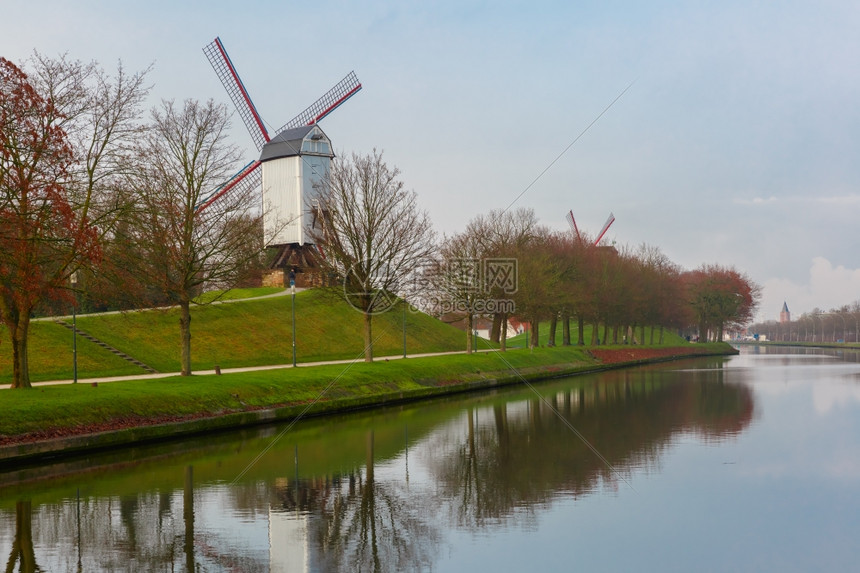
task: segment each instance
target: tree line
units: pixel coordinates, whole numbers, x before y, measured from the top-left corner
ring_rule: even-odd
[[[445,238],[429,271],[431,290],[430,307],[456,309],[464,317],[469,333],[474,329],[474,320],[482,315],[492,317],[491,339],[505,349],[508,320],[513,317],[528,324],[528,345],[538,346],[542,325],[548,326],[548,346],[577,344],[662,343],[664,327],[688,331],[702,340],[723,340],[724,330],[750,321],[760,298],[760,288],[744,274],[731,267],[708,264],[687,272],[669,259],[659,248],[643,244],[635,248],[595,245],[587,235],[553,231],[539,224],[532,209],[522,208],[514,210],[494,210],[471,219],[464,231]],[[584,340],[587,325],[591,326],[591,340]],[[488,313],[479,310],[496,307],[502,310]],[[646,327],[651,327],[649,340],[645,339]],[[467,351],[471,351],[471,337],[467,340]]]
[[[180,307],[181,374],[191,375],[191,306],[204,289],[227,289],[258,281],[266,263],[261,201],[253,188],[232,190],[204,211],[198,208],[237,170],[241,153],[227,139],[230,116],[225,106],[209,101],[163,101],[146,114],[143,105],[151,88],[145,83],[149,68],[131,75],[119,64],[112,74],[95,64],[34,54],[24,69],[0,57],[0,319],[6,327],[13,364],[12,388],[30,388],[27,345],[31,318],[83,304],[88,310],[125,309],[167,305]],[[439,316],[447,306],[464,315],[470,328],[477,315],[494,318],[493,338],[505,349],[504,325],[512,314],[530,324],[532,346],[537,344],[541,322],[550,321],[550,345],[555,345],[558,322],[562,324],[561,344],[571,344],[571,320],[578,326],[578,344],[583,344],[584,324],[593,324],[591,343],[644,342],[644,326],[682,328],[694,325],[702,338],[721,339],[724,327],[748,322],[759,299],[759,287],[736,269],[715,265],[684,272],[656,248],[595,247],[587,241],[540,226],[532,210],[494,211],[475,217],[464,231],[438,240],[427,213],[418,206],[417,193],[406,189],[398,170],[374,152],[335,157],[314,205],[306,206],[318,215],[309,234],[323,255],[320,270],[331,292],[347,301],[364,315],[365,361],[373,360],[372,316],[390,309],[399,296]]]
[[[748,326],[745,330],[748,336],[758,335],[770,341],[789,342],[803,342],[858,343],[858,335],[860,335],[860,299],[848,305],[844,305],[826,311],[816,307],[812,311],[802,314],[796,319],[783,322],[773,320],[753,323]]]

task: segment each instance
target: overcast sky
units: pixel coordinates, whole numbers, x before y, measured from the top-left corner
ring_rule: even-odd
[[[749,1],[653,2],[284,2],[127,2],[3,0],[0,10],[0,55],[19,63],[36,51],[98,62],[110,70],[120,59],[128,70],[139,70],[154,62],[152,106],[162,99],[229,100],[201,49],[219,35],[264,120],[272,130],[293,117],[353,69],[364,89],[321,124],[339,154],[381,149],[417,193],[441,234],[460,231],[474,215],[507,206],[525,190],[515,206],[533,207],[543,224],[566,230],[565,214],[572,209],[580,227],[596,234],[611,211],[617,218],[606,239],[620,244],[657,246],[686,270],[712,263],[735,266],[765,288],[758,319],[777,319],[784,300],[794,314],[848,304],[860,298],[860,3],[827,1],[754,3]],[[237,116],[232,135],[255,158],[250,138]]]

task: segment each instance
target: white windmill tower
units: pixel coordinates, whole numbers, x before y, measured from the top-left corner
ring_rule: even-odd
[[[258,113],[220,39],[217,38],[203,49],[261,153],[260,158],[250,163],[200,203],[198,212],[217,204],[218,198],[238,187],[248,189],[262,186],[263,226],[268,248],[272,250],[270,268],[280,270],[276,275],[283,281],[285,270],[309,271],[313,269],[318,256],[315,246],[308,242],[307,230],[314,220],[315,214],[312,207],[318,189],[329,169],[331,160],[334,156],[330,140],[317,123],[362,88],[355,74],[351,72],[324,95],[278,130],[274,139],[270,137]],[[309,278],[305,276],[305,282],[312,282]]]

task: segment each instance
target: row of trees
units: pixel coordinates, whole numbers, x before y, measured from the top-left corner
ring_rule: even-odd
[[[541,323],[549,322],[549,346],[557,345],[556,332],[561,321],[562,345],[572,344],[570,322],[577,322],[578,344],[584,344],[584,324],[592,324],[592,344],[629,341],[645,342],[645,326],[657,327],[662,342],[662,327],[686,328],[695,324],[702,339],[722,340],[724,328],[749,322],[759,299],[761,289],[747,277],[733,268],[707,264],[693,271],[684,271],[657,248],[643,245],[635,249],[595,246],[589,238],[551,231],[539,224],[532,210],[522,208],[514,211],[497,210],[474,218],[463,232],[446,238],[430,273],[434,277],[431,304],[455,309],[463,315],[471,333],[476,316],[493,316],[491,338],[505,348],[506,325],[512,311],[518,319],[529,324],[529,345],[538,345]],[[463,273],[469,262],[475,262],[476,273]],[[488,314],[481,309],[501,309]],[[513,281],[506,270],[516,273]]]
[[[849,305],[845,305],[825,311],[817,308],[808,313],[804,313],[799,318],[787,322],[769,321],[752,324],[746,329],[748,333],[765,336],[768,340],[790,342],[852,342],[857,343],[860,335],[860,299]]]

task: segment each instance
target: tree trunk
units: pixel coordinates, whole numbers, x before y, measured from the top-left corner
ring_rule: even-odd
[[[466,327],[466,350],[467,354],[471,354],[474,350],[473,346],[474,344],[473,332],[474,324],[474,317],[471,313],[467,314]]]
[[[644,324],[640,326],[641,331],[640,340],[640,344],[645,345],[645,326]]]
[[[531,333],[530,334],[530,348],[534,348],[539,346],[539,319],[532,319],[530,322]]]
[[[508,316],[505,312],[501,314],[502,320],[502,326],[500,330],[500,351],[505,352],[506,350],[507,333],[508,327]]]
[[[180,313],[181,357],[181,376],[190,376],[192,372],[191,369],[191,326],[190,301],[180,301]]]
[[[650,332],[649,344],[653,346],[654,344],[654,329],[652,325]]]
[[[490,341],[496,343],[500,342],[500,335],[501,333],[504,315],[498,312],[493,314],[493,321],[490,333]]]
[[[557,326],[558,318],[557,314],[554,313],[551,318],[549,328],[549,333],[547,347],[556,347],[556,342],[555,344]]]
[[[562,322],[562,339],[563,337],[562,346],[570,346],[571,342],[570,333],[570,316],[565,315]]]
[[[364,361],[368,363],[373,362],[373,350],[372,343],[373,345],[372,330],[372,314],[368,312],[364,312],[364,351],[365,357]]]
[[[599,322],[595,321],[595,322],[592,326],[591,346],[597,346],[600,344],[599,335]]]
[[[664,344],[664,328],[661,324],[659,332],[659,344],[662,345]]]
[[[604,322],[603,329],[603,333],[602,342],[604,345],[608,345],[609,341],[608,337],[609,333],[608,321]]]
[[[13,376],[11,388],[32,388],[29,375],[28,350],[28,334],[30,322],[29,311],[20,313],[17,321],[9,320],[5,322],[10,335],[10,341],[12,346],[13,360]]]
[[[585,346],[584,337],[584,319],[581,314],[577,317],[578,325],[578,340],[577,344],[580,346]]]

